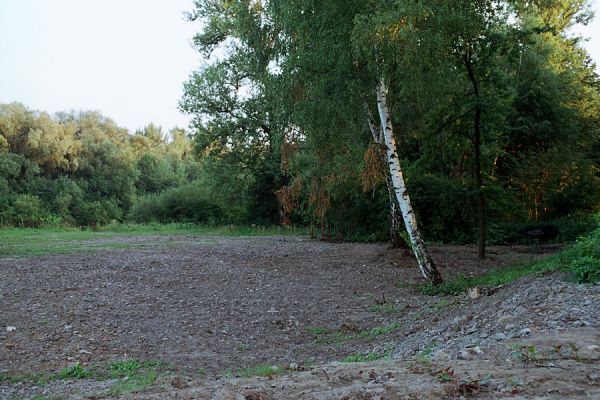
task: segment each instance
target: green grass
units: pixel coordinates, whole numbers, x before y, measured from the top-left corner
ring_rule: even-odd
[[[212,227],[187,224],[111,224],[94,230],[62,227],[20,228],[0,228],[0,256],[13,256],[59,254],[68,254],[78,252],[95,251],[105,249],[117,249],[146,247],[150,245],[166,247],[177,245],[177,242],[171,243],[135,243],[119,242],[120,239],[133,236],[176,235],[199,236],[231,236],[235,237],[246,236],[291,235],[305,234],[306,230],[294,228],[246,226],[228,226]]]
[[[91,378],[93,375],[92,371],[82,367],[79,363],[73,364],[73,366],[61,369],[55,376],[58,379],[66,380],[73,379],[82,379]]]
[[[5,373],[0,373],[0,383],[14,384],[21,383],[34,383],[43,384],[49,381],[48,375],[44,373],[32,373],[20,374],[16,375]]]
[[[16,384],[21,383],[35,384],[41,386],[51,381],[60,380],[67,380],[88,379],[98,381],[104,381],[112,379],[118,380],[102,395],[109,396],[115,396],[123,393],[139,391],[143,390],[154,383],[157,379],[158,375],[158,369],[162,364],[156,361],[121,360],[123,361],[116,361],[108,365],[91,367],[85,368],[78,363],[60,370],[54,373],[31,373],[18,375],[0,374],[0,383]]]
[[[110,387],[106,394],[110,396],[116,396],[125,393],[142,391],[146,389],[154,383],[155,383],[158,377],[158,372],[154,370],[139,372],[135,374],[127,376],[127,380],[121,380]]]
[[[481,286],[497,286],[506,284],[526,276],[539,275],[560,271],[569,273],[574,281],[580,283],[600,283],[600,228],[586,236],[579,238],[575,243],[570,245],[562,251],[539,261],[532,262],[494,269],[479,277],[460,277],[437,286],[427,285],[422,288],[423,294],[434,295],[438,294],[447,295],[458,295],[470,287]]]
[[[94,378],[95,374],[92,370],[82,367],[78,362],[70,367],[66,367],[54,373],[49,373],[41,372],[37,373],[13,374],[5,374],[7,373],[0,374],[0,383],[7,383],[11,384],[24,383],[33,383],[39,385],[43,385],[51,381],[60,380],[70,380]]]
[[[261,364],[253,367],[250,367],[238,370],[236,373],[237,376],[245,378],[250,377],[257,377],[266,376],[279,375],[285,373],[285,369],[281,367],[274,365],[265,364]]]
[[[438,344],[434,342],[429,345],[424,347],[416,356],[416,359],[419,363],[424,364],[428,364],[432,361],[431,360],[430,358],[434,350],[437,346]]]
[[[381,353],[373,352],[374,353],[348,355],[341,361],[345,363],[364,362],[370,362],[383,359],[390,359],[390,352]]]
[[[392,305],[388,305],[387,304],[383,305],[374,305],[369,307],[368,310],[370,312],[376,313],[391,314],[398,313],[400,310],[396,307]]]
[[[235,370],[231,368],[221,371],[220,375],[221,375],[225,378],[242,377],[240,378],[258,377],[271,376],[284,374],[286,372],[285,368],[276,365],[264,364],[260,364],[255,366]]]
[[[161,366],[163,364],[159,361],[151,360],[141,361],[133,359],[129,359],[127,360],[113,361],[108,367],[108,370],[112,378],[131,376],[137,373],[141,369],[155,369]]]

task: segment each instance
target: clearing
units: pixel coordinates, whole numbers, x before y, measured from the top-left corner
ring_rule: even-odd
[[[121,396],[135,398],[333,398],[337,399],[478,397],[483,398],[600,398],[600,327],[599,286],[577,285],[556,274],[535,279],[526,278],[505,287],[490,289],[480,298],[425,296],[418,289],[424,283],[412,258],[402,250],[389,250],[385,245],[319,242],[296,236],[234,237],[167,234],[152,236],[99,236],[61,244],[65,254],[39,255],[5,255],[0,258],[0,398],[96,398]],[[558,249],[550,246],[490,247],[488,261],[477,261],[475,246],[431,246],[431,252],[445,278],[480,275],[492,268],[537,259]]]

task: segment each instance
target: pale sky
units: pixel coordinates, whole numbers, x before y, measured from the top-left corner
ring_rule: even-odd
[[[71,110],[97,110],[133,132],[151,122],[162,126],[165,132],[176,126],[187,127],[189,119],[178,111],[177,106],[182,94],[182,85],[192,71],[200,67],[201,57],[190,45],[191,38],[198,29],[198,24],[185,21],[183,13],[193,9],[193,0],[0,0],[0,102],[23,102],[28,108],[51,112]]]
[[[192,71],[200,67],[201,57],[190,46],[190,40],[199,28],[197,24],[184,21],[183,12],[193,9],[193,0],[0,0],[0,103],[18,101],[33,109],[51,112],[74,110],[96,110],[132,131],[153,122],[167,131],[174,127],[187,127],[189,119],[178,111],[177,105],[182,93],[182,85]],[[596,63],[600,64],[600,19],[596,20],[580,32],[591,39],[586,45]],[[595,0],[594,7],[599,19],[600,13],[599,0]]]

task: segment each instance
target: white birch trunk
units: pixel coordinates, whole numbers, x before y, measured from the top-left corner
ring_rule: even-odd
[[[404,245],[404,240],[401,235],[402,225],[402,217],[395,194],[389,170],[386,173],[386,187],[388,192],[390,211],[389,220],[390,240],[392,248],[397,248]],[[367,105],[365,103],[365,109],[367,116],[369,127],[375,144],[382,147],[380,152],[382,159],[383,165],[387,164],[387,156],[384,150],[385,146],[383,129],[377,127],[372,114]]]
[[[394,136],[392,123],[387,103],[387,90],[383,78],[377,90],[377,101],[382,130],[387,153],[387,160],[393,187],[410,240],[411,247],[416,258],[420,269],[424,277],[428,279],[435,285],[442,283],[442,278],[433,261],[426,249],[425,244],[418,229],[416,217],[414,213],[406,187],[396,148],[396,144]]]

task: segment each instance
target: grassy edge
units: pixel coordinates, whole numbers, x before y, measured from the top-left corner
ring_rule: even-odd
[[[420,289],[422,293],[428,295],[458,295],[470,287],[483,286],[497,286],[509,283],[526,276],[536,275],[540,276],[546,274],[560,271],[569,273],[575,282],[582,283],[600,283],[600,227],[587,236],[581,237],[574,243],[558,253],[537,261],[522,263],[506,267],[496,268],[479,277],[467,277],[461,276],[437,286],[427,284]]]
[[[187,236],[204,236],[241,237],[246,236],[293,235],[302,235],[307,233],[304,228],[287,227],[233,226],[207,226],[188,224],[111,224],[94,230],[63,227],[19,228],[0,228],[0,257],[58,254],[65,254],[106,249],[135,247],[135,244],[103,243],[88,244],[87,241],[93,241],[99,239],[117,239],[130,236],[157,236],[173,234]]]

